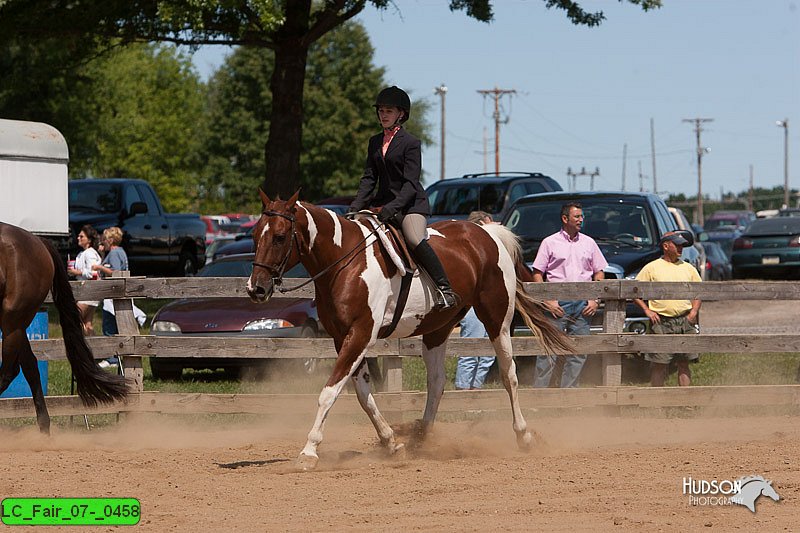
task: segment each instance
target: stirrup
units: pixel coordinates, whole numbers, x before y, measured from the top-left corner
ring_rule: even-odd
[[[457,306],[460,302],[460,297],[449,287],[447,288],[437,288],[434,294],[434,308],[441,310],[451,308]]]

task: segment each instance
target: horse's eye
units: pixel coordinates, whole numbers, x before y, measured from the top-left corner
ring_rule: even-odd
[[[285,235],[274,235],[273,238],[273,242],[276,244],[280,244],[284,243],[286,239]]]

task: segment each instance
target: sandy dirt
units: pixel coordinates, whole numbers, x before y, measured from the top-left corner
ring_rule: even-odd
[[[400,457],[386,457],[367,418],[337,416],[335,406],[320,451],[320,465],[315,472],[297,472],[294,464],[314,415],[283,419],[265,417],[224,427],[177,418],[143,418],[88,432],[73,427],[55,426],[51,438],[41,436],[34,427],[0,428],[0,497],[134,497],[142,501],[142,518],[137,531],[377,531],[381,530],[512,531],[793,531],[800,525],[800,419],[788,416],[711,417],[689,413],[676,417],[603,417],[572,412],[561,417],[538,414],[528,422],[539,436],[537,448],[528,454],[517,451],[509,417],[458,422],[440,422],[424,447]],[[760,497],[754,514],[742,506],[693,506],[682,490],[683,479],[708,480],[736,479],[746,475],[761,475],[772,481],[781,501]],[[111,530],[115,528],[50,528],[46,531]],[[732,325],[730,316],[718,322]]]

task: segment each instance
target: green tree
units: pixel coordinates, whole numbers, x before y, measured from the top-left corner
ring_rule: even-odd
[[[199,131],[205,130],[203,121],[204,91],[188,57],[178,53],[173,46],[140,44],[117,48],[79,64],[69,62],[74,59],[69,52],[51,41],[35,44],[22,41],[0,50],[0,64],[7,75],[0,76],[0,117],[45,122],[59,129],[66,138],[70,152],[70,177],[133,177],[147,180],[155,187],[168,210],[184,211],[194,207],[198,169]]]
[[[197,201],[197,185],[200,173],[198,158],[202,139],[197,133],[204,130],[204,86],[199,80],[188,57],[176,52],[173,46],[137,45],[116,50],[90,65],[91,77],[97,80],[94,98],[97,120],[94,129],[96,151],[86,173],[99,177],[123,177],[144,179],[154,187],[168,211],[187,211],[195,208]]]
[[[375,96],[384,85],[383,70],[372,65],[373,49],[361,24],[349,22],[329,33],[310,48],[304,95],[303,147],[300,167],[303,199],[313,201],[329,196],[354,194],[364,169],[367,139],[380,131],[373,107]],[[208,133],[203,152],[207,157],[202,204],[206,210],[258,209],[258,201],[255,192],[264,175],[263,145],[269,134],[272,99],[267,82],[274,68],[274,55],[269,51],[242,47],[235,51],[209,81],[209,123],[215,125]],[[426,143],[430,142],[430,126],[424,119],[429,104],[421,99],[413,105],[412,118],[406,126]]]
[[[367,0],[294,0],[281,2],[274,0],[72,0],[68,2],[32,2],[28,0],[0,0],[0,49],[14,39],[63,39],[79,53],[83,42],[169,42],[194,46],[206,44],[240,45],[272,49],[275,54],[275,65],[270,80],[273,103],[269,134],[265,149],[265,185],[270,193],[288,195],[299,186],[304,81],[309,48],[325,34],[351,19],[365,8]],[[594,26],[603,20],[603,12],[591,13],[584,11],[576,0],[542,0],[547,8],[562,9],[573,23]],[[470,17],[487,22],[493,19],[493,2],[489,0],[449,0],[451,11],[464,11]],[[661,0],[626,0],[647,10],[661,6]],[[392,0],[368,0],[377,9],[386,9]]]

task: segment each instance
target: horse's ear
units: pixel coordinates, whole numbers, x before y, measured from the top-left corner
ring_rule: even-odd
[[[260,198],[262,202],[265,207],[271,203],[271,201],[264,191],[259,186],[258,190]]]
[[[288,199],[287,204],[288,208],[290,209],[295,205],[298,200],[301,189],[299,189]]]

